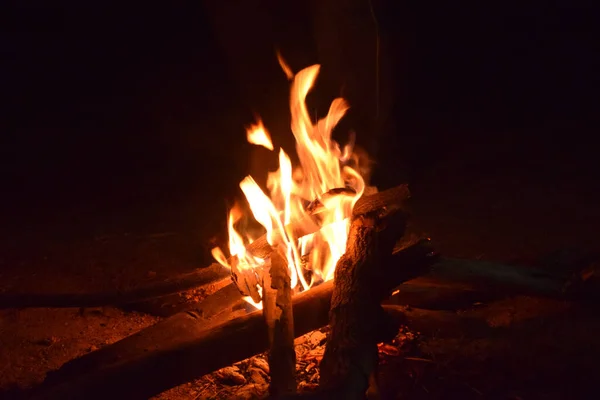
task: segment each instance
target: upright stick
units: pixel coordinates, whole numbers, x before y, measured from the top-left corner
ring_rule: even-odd
[[[295,369],[296,362],[294,346],[294,328],[291,285],[289,269],[286,261],[279,251],[274,251],[271,256],[271,261],[269,271],[263,278],[263,314],[268,327],[269,345],[269,354],[268,358],[271,377],[270,394],[274,397],[278,397],[284,394],[294,393],[296,390]]]

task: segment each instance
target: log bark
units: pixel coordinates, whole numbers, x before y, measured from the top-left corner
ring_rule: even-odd
[[[267,330],[261,310],[217,324],[210,324],[192,313],[184,313],[176,315],[125,339],[67,363],[57,371],[49,374],[46,380],[33,394],[36,399],[105,399],[117,395],[131,399],[146,399],[167,389],[261,352],[268,348]],[[296,337],[321,327],[327,323],[333,284],[331,280],[293,297],[293,308]],[[435,260],[437,256],[428,241],[423,241],[405,249],[393,256],[385,266],[386,277],[381,288],[389,293],[400,283],[424,273]]]
[[[381,306],[381,302],[388,294],[385,289],[387,275],[383,267],[386,263],[385,258],[390,256],[399,232],[389,232],[382,228],[382,222],[391,218],[395,219],[404,218],[401,214],[390,215],[383,221],[371,213],[354,217],[352,221],[345,254],[341,257],[336,266],[329,321],[330,332],[328,336],[320,371],[320,387],[328,393],[344,399],[363,399],[375,374],[378,361],[377,343],[381,342],[386,331],[393,336],[394,332],[390,327]],[[405,226],[405,224],[392,224],[392,226]]]
[[[380,209],[395,206],[399,206],[410,197],[410,192],[407,185],[399,185],[399,186],[376,193],[362,196],[356,203],[353,209],[353,216],[364,215]]]
[[[437,338],[458,337],[481,338],[488,337],[494,333],[496,328],[490,326],[486,319],[481,317],[454,311],[440,310],[435,311],[410,307],[394,305],[382,305],[386,314],[391,317],[395,324],[407,326],[414,332],[428,336],[433,336]]]
[[[294,348],[294,326],[292,296],[289,269],[286,261],[279,251],[274,251],[271,256],[269,272],[265,274],[263,289],[263,312],[268,330],[269,345],[268,358],[271,379],[269,391],[274,398],[296,392],[296,381],[295,377],[296,365],[296,354]]]
[[[593,279],[584,279],[580,282],[580,275],[586,272],[585,268],[575,274],[571,270],[559,271],[552,271],[515,265],[479,260],[472,260],[444,258],[433,266],[429,273],[408,282],[406,284],[427,290],[428,288],[466,292],[474,292],[492,296],[528,295],[567,300],[575,300],[593,302],[597,302],[599,298],[598,281]],[[574,280],[580,284],[573,284]]]

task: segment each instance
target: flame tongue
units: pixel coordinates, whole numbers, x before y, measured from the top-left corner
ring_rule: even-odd
[[[283,251],[290,270],[292,288],[297,288],[299,282],[303,291],[309,289],[314,282],[332,280],[335,264],[345,251],[352,208],[364,190],[365,184],[361,175],[355,169],[343,164],[352,158],[352,145],[347,145],[343,150],[331,137],[333,129],[349,108],[344,99],[338,98],[333,101],[327,115],[315,124],[311,120],[306,105],[306,97],[315,82],[320,66],[314,65],[303,70],[293,76],[290,97],[291,129],[296,141],[296,149],[300,163],[299,167],[293,169],[290,159],[283,149],[279,149],[279,170],[269,173],[267,184],[269,195],[249,176],[243,179],[240,186],[248,202],[254,219],[264,227],[268,244]],[[265,261],[252,255],[245,247],[251,240],[247,232],[238,232],[233,225],[243,217],[239,207],[234,207],[229,214],[228,222],[230,254],[237,256],[236,270],[249,272],[260,268]],[[273,144],[261,121],[247,129],[248,142],[274,150]],[[213,249],[213,256],[224,266],[231,268],[220,249]],[[315,232],[309,235],[301,236],[300,232]],[[318,223],[320,230],[313,227]],[[291,78],[289,69],[286,74]],[[292,224],[296,229],[290,229]]]

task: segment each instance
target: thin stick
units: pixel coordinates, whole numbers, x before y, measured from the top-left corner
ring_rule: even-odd
[[[268,358],[271,378],[270,394],[275,397],[296,392],[295,368],[296,362],[294,346],[294,326],[292,302],[292,290],[290,284],[290,277],[288,265],[278,250],[272,253],[269,273],[265,274],[263,288],[263,313],[268,327],[269,347],[269,354]]]

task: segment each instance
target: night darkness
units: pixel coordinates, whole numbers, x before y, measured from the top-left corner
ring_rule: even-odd
[[[229,171],[245,174],[247,149],[243,139],[243,126],[252,121],[252,113],[268,114],[269,110],[259,109],[265,93],[257,93],[256,104],[244,103],[216,38],[218,29],[200,3],[166,7],[102,6],[97,9],[63,1],[63,5],[21,5],[8,11],[2,41],[2,81],[5,178],[5,211],[16,206],[37,209],[56,206],[69,207],[90,202],[111,203],[146,202],[182,190],[196,190],[208,167],[213,185],[221,189],[233,184]],[[591,118],[595,109],[597,67],[592,10],[577,4],[552,5],[540,4],[500,5],[384,4],[379,10],[380,27],[390,39],[394,100],[393,113],[397,126],[388,142],[395,151],[383,157],[403,159],[403,167],[411,178],[418,178],[430,162],[474,135],[504,137],[519,154],[519,148],[571,152],[590,149]],[[302,62],[297,69],[316,61],[308,11],[301,8],[299,14],[280,6],[273,12],[282,22],[272,36],[285,36],[289,43],[272,43]],[[252,62],[271,72],[278,68],[273,55],[259,53]],[[573,158],[590,159],[591,153]],[[13,217],[21,213],[7,211]]]
[[[0,116],[2,167],[1,235],[5,248],[0,255],[8,289],[20,288],[20,274],[50,274],[51,267],[38,267],[37,258],[50,257],[56,266],[74,264],[57,275],[87,281],[86,274],[114,279],[111,264],[134,265],[119,271],[134,280],[149,270],[168,275],[171,267],[182,272],[210,263],[209,241],[222,239],[226,211],[238,194],[237,183],[256,166],[243,130],[259,113],[274,132],[287,127],[287,83],[274,55],[278,48],[296,70],[320,61],[310,9],[304,2],[293,8],[271,0],[256,2],[274,24],[263,30],[272,42],[249,46],[247,25],[222,25],[211,2],[170,2],[161,7],[145,4],[96,5],[73,1],[13,2],[1,6]],[[378,147],[374,183],[383,188],[407,181],[412,187],[415,225],[438,240],[444,254],[522,261],[559,248],[580,246],[596,252],[600,195],[597,140],[599,52],[597,6],[582,1],[491,2],[401,2],[381,0],[373,2],[392,77],[384,82],[391,99],[389,117],[379,136],[362,133],[350,120],[342,128],[357,129],[360,145]],[[173,245],[150,266],[128,252],[128,245],[88,271],[62,253],[74,241],[121,234],[150,234],[175,231],[183,244]],[[326,78],[337,73],[325,67],[324,79],[318,81],[314,103],[321,113],[338,89]],[[250,82],[237,72],[246,65],[258,74]],[[252,2],[231,1],[228,12],[235,13],[239,4]],[[226,49],[221,38],[227,28],[230,46]],[[233,52],[246,64],[232,65]],[[240,37],[239,50],[230,44]],[[29,282],[22,288],[43,287]],[[347,133],[337,132],[342,142]],[[84,250],[75,257],[87,258]]]

